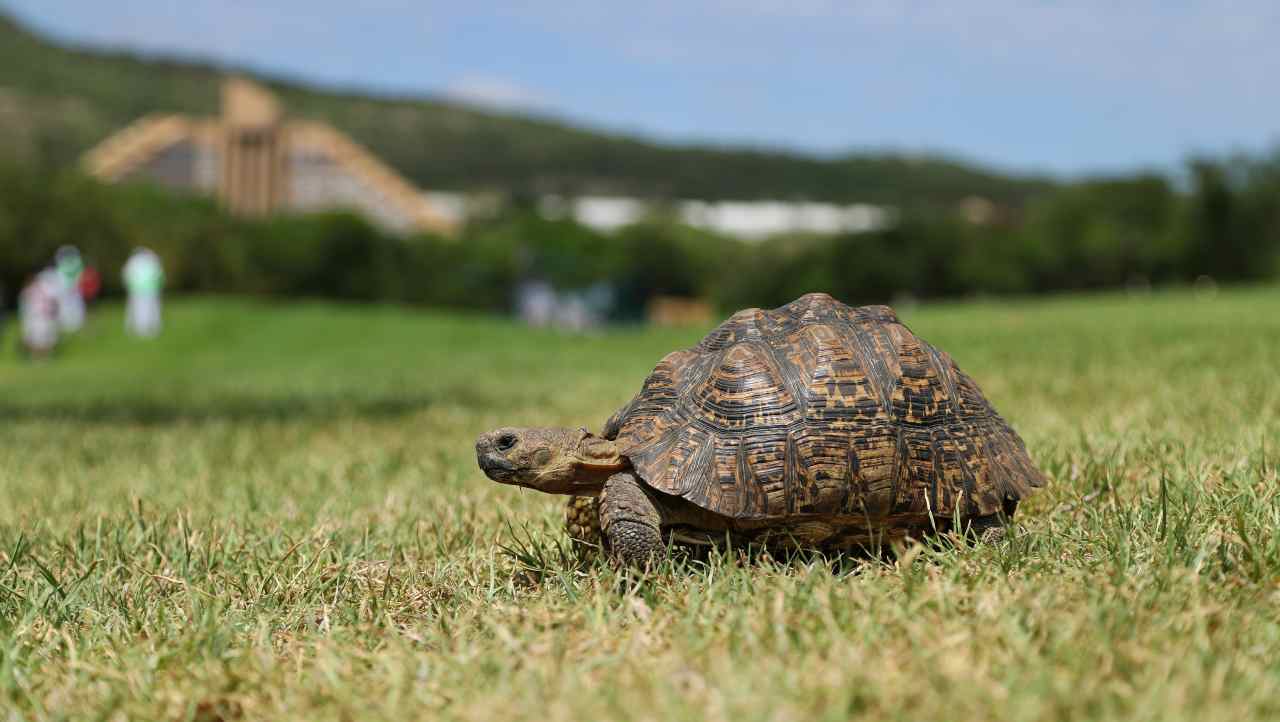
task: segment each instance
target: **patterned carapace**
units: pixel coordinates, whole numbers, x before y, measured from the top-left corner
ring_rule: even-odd
[[[641,478],[657,489],[734,520],[763,522],[811,517],[858,517],[886,525],[915,525],[928,518],[975,517],[998,513],[1045,483],[1019,438],[950,357],[912,334],[887,306],[850,307],[816,292],[773,311],[750,309],[736,313],[693,348],[668,354],[655,368],[636,397],[608,421],[604,436],[614,439]]]

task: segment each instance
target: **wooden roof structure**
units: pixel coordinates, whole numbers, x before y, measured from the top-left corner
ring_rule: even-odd
[[[456,231],[455,224],[438,210],[420,189],[347,135],[323,122],[289,119],[277,98],[266,89],[244,78],[229,78],[222,84],[220,118],[198,118],[177,114],[155,114],[142,117],[99,143],[84,155],[83,166],[94,177],[110,182],[145,176],[174,187],[215,193],[228,211],[241,216],[261,216],[284,210],[302,211],[347,207],[362,212],[380,225],[398,231],[422,230],[450,235]]]

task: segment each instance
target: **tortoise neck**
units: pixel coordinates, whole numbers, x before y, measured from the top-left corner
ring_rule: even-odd
[[[630,468],[628,460],[620,454],[617,446],[614,441],[599,437],[579,429],[576,447],[573,451],[575,474],[575,486],[591,487],[601,485],[612,475]]]

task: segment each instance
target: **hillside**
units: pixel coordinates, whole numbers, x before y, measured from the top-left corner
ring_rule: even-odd
[[[352,135],[424,187],[456,189],[496,189],[514,193],[615,193],[662,197],[757,198],[765,197],[888,203],[904,206],[950,204],[973,193],[1014,205],[1051,185],[1045,179],[1011,177],[945,158],[864,153],[831,159],[780,151],[660,144],[639,138],[584,129],[555,120],[487,112],[435,98],[382,98],[331,91],[279,79],[257,78],[279,92],[293,113],[326,120]],[[140,57],[126,53],[64,47],[36,35],[0,12],[0,131],[9,141],[0,150],[23,160],[58,166],[70,165],[91,145],[142,114],[159,111],[207,114],[215,112],[222,69],[210,64]]]

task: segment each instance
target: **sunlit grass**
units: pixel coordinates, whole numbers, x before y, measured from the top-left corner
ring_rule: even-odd
[[[492,485],[476,470],[471,447],[477,433],[502,423],[600,425],[666,351],[696,342],[700,332],[626,329],[583,337],[523,329],[499,320],[388,308],[198,300],[173,305],[163,338],[142,343],[123,338],[116,309],[104,309],[56,362],[34,367],[0,358],[0,685],[8,718],[231,719],[850,719],[1274,719],[1280,712],[1280,500],[1276,467],[1280,446],[1280,290],[1263,288],[1202,299],[1183,293],[1072,298],[1014,305],[981,302],[899,309],[914,330],[951,353],[1023,435],[1053,484],[1019,510],[1019,531],[1003,546],[914,549],[896,564],[823,559],[674,561],[644,581],[623,579],[604,564],[573,564],[559,533],[561,499]]]

